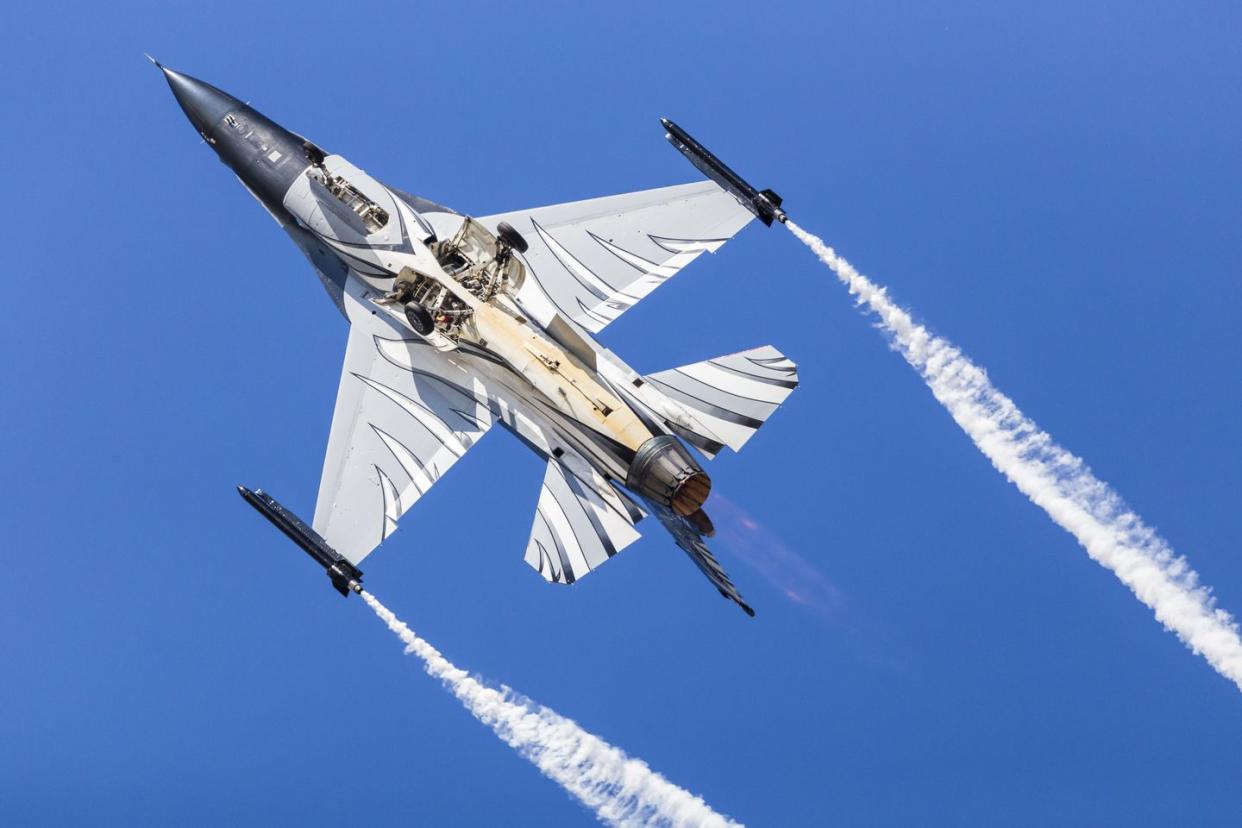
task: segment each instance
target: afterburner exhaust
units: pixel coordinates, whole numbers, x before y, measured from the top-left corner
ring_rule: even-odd
[[[666,130],[666,139],[685,156],[703,173],[733,195],[749,210],[767,226],[771,226],[774,219],[785,224],[787,217],[781,206],[782,198],[771,189],[758,190],[746,181],[677,124],[665,118],[660,119]]]
[[[261,490],[252,490],[239,485],[238,490],[243,499],[301,548],[325,570],[335,589],[346,598],[350,592],[362,593],[361,579],[364,573],[329,546],[323,538],[294,514],[269,495]]]
[[[686,517],[696,514],[706,501],[711,489],[711,480],[680,442],[670,435],[659,435],[650,438],[640,447],[628,471],[626,486],[632,491],[653,501],[672,508],[677,514]],[[710,527],[710,520],[705,524]]]

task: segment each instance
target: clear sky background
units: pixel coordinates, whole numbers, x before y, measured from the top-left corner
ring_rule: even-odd
[[[673,117],[759,186],[776,187],[794,215],[973,357],[1024,410],[1106,479],[1197,568],[1227,609],[1242,612],[1240,370],[1242,13],[1236,3],[558,4],[346,3],[6,4],[0,12],[4,267],[0,549],[7,586],[0,614],[0,822],[10,825],[252,824],[585,825],[592,816],[477,723],[416,664],[357,598],[342,602],[304,556],[236,497],[235,484],[262,486],[308,517],[312,512],[347,330],[301,255],[196,136],[144,52],[230,92],[392,185],[480,214],[690,181],[698,174],[663,141],[657,117]],[[690,268],[605,332],[604,343],[647,372],[771,342],[798,361],[803,385],[742,453],[714,460],[720,557],[759,614],[753,621],[719,597],[656,526],[603,571],[568,589],[545,584],[521,561],[542,474],[540,461],[500,431],[454,468],[364,567],[371,590],[456,662],[554,707],[732,816],[754,825],[913,824],[1235,824],[1242,807],[1242,698],[990,466],[814,258],[783,230],[756,226]]]

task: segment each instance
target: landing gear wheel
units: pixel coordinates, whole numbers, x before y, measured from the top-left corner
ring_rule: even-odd
[[[528,243],[520,233],[507,222],[502,221],[497,226],[497,237],[504,244],[520,253],[525,253],[528,249]]]
[[[429,312],[420,304],[412,302],[405,306],[405,315],[410,324],[417,333],[423,336],[428,336],[434,331],[435,327],[433,320]]]

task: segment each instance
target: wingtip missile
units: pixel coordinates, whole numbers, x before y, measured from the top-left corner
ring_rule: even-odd
[[[782,208],[782,198],[771,189],[758,190],[742,178],[677,124],[666,118],[659,119],[666,130],[666,139],[697,168],[731,194],[745,207],[769,227],[776,220],[784,224],[788,217]]]
[[[251,490],[239,484],[238,491],[243,499],[301,548],[324,569],[336,590],[345,598],[351,592],[362,593],[362,571],[330,547],[325,540],[299,518],[272,497],[261,490]]]

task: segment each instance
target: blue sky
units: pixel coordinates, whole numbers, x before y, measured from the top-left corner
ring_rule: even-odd
[[[412,662],[359,601],[337,599],[314,568],[238,500],[235,484],[261,485],[307,515],[312,511],[346,329],[298,252],[198,139],[142,51],[217,85],[393,185],[481,214],[693,180],[694,171],[662,141],[657,117],[673,117],[755,182],[778,189],[792,214],[967,352],[1036,421],[1087,461],[1192,563],[1228,609],[1241,611],[1238,314],[1242,14],[1234,4],[1049,3],[491,5],[487,4],[303,4],[8,4],[0,14],[8,301],[0,305],[0,345],[5,363],[0,554],[10,583],[0,616],[0,820],[7,824],[587,824],[591,816],[476,723]],[[899,824],[1228,824],[1238,815],[1242,702],[1236,689],[1161,629],[1147,609],[990,467],[827,273],[786,233],[756,226],[682,274],[605,332],[604,343],[646,372],[770,342],[799,362],[802,387],[739,456],[726,453],[709,467],[730,518],[716,547],[758,615],[753,621],[720,599],[672,544],[654,530],[602,572],[567,590],[544,584],[521,560],[542,472],[536,457],[501,433],[457,465],[365,567],[372,591],[458,664],[519,689],[636,756],[729,815],[754,825]]]

